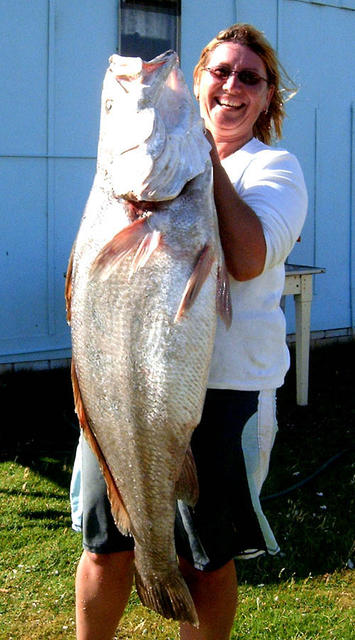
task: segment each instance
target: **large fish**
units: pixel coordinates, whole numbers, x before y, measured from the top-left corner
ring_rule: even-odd
[[[134,535],[135,544],[136,587],[142,602],[166,617],[198,624],[195,608],[189,591],[178,569],[174,541],[174,522],[177,497],[193,505],[198,498],[198,482],[189,443],[202,411],[215,332],[217,308],[228,324],[230,311],[228,284],[219,238],[213,195],[210,147],[203,133],[203,126],[179,67],[176,52],[169,51],[149,62],[112,55],[103,86],[97,171],[70,259],[66,287],[68,318],[71,325],[73,354],[72,371],[76,408],[81,426],[98,458],[105,477],[115,522],[122,533]]]

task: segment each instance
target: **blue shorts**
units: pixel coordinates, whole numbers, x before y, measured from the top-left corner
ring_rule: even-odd
[[[175,532],[175,541],[177,552],[197,568],[207,571],[215,570],[236,556],[258,555],[268,548],[250,491],[242,445],[242,432],[251,417],[257,412],[259,392],[208,389],[201,421],[193,433],[191,444],[196,464],[199,483],[199,500],[193,509],[178,500],[177,506]],[[95,457],[84,440],[82,451],[82,492],[83,508],[82,527],[84,548],[95,553],[110,553],[134,549],[134,538],[120,534],[114,523],[106,491],[106,486]]]

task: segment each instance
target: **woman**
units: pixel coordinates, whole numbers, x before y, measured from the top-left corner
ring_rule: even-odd
[[[260,507],[259,494],[268,469],[269,458],[276,431],[275,406],[275,389],[282,385],[290,362],[285,337],[285,321],[279,305],[284,283],[284,263],[299,235],[306,215],[307,197],[302,172],[295,157],[285,151],[269,147],[273,127],[276,137],[280,137],[284,114],[279,64],[271,47],[260,32],[249,25],[237,24],[222,32],[204,48],[194,73],[194,90],[212,147],[215,197],[221,238],[230,275],[234,319],[230,331],[218,326],[204,413],[201,422],[194,432],[192,446],[198,469],[200,496],[196,509],[192,509],[179,502],[176,524],[176,543],[181,568],[192,594],[200,621],[199,630],[183,623],[179,631],[183,640],[225,640],[229,638],[236,610],[237,586],[234,557],[255,557],[266,550],[276,554],[278,546]],[[133,552],[128,538],[122,541],[111,520],[109,507],[93,497],[94,507],[84,506],[84,511],[95,511],[102,523],[99,542],[92,537],[87,543],[77,572],[77,639],[82,640],[111,639],[131,592]],[[95,491],[104,494],[105,489],[87,451],[83,459],[87,483],[90,473]]]

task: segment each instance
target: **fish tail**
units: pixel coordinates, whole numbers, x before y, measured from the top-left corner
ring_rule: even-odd
[[[179,321],[184,315],[187,310],[191,308],[199,293],[203,284],[211,271],[212,265],[216,257],[213,249],[210,245],[206,244],[201,251],[197,259],[195,266],[186,286],[178,309],[174,321]]]
[[[217,311],[224,323],[227,328],[231,327],[232,317],[232,307],[230,291],[230,286],[229,279],[226,267],[224,260],[218,267],[217,276],[216,305]]]
[[[137,592],[143,605],[148,607],[154,610],[165,618],[189,623],[196,627],[200,626],[196,610],[191,595],[185,582],[178,568],[168,576],[168,578],[160,581],[155,578],[153,583],[145,584],[137,571],[135,573],[135,580]]]
[[[147,218],[141,218],[124,228],[109,241],[98,254],[91,268],[91,273],[99,275],[103,280],[108,278],[114,269],[124,257],[136,250],[132,266],[132,271],[136,271],[144,265],[158,246],[160,241],[161,233],[151,228]]]
[[[72,359],[71,368],[71,374],[75,408],[81,428],[91,448],[98,460],[100,468],[105,480],[107,488],[107,492],[111,507],[113,517],[117,526],[124,535],[128,535],[131,530],[131,524],[130,519],[126,510],[121,496],[101,449],[89,424],[81,394],[78,380],[75,368],[74,362]]]

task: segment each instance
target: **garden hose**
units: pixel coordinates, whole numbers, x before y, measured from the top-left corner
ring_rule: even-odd
[[[279,492],[264,496],[259,499],[263,502],[276,498],[284,496],[297,489],[303,486],[312,480],[328,467],[330,465],[336,461],[342,456],[353,449],[352,447],[339,452],[333,456],[327,461],[323,464],[313,473],[302,480]]]

